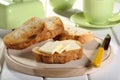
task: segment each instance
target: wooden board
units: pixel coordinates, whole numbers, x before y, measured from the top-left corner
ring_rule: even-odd
[[[102,63],[100,67],[100,68],[89,67],[85,67],[88,62],[88,61],[92,60],[95,54],[97,49],[96,49],[100,42],[101,44],[102,40],[98,38],[94,38],[96,39],[87,44],[83,45],[83,51],[84,55],[83,55],[82,59],[76,60],[71,61],[65,64],[49,64],[38,62],[36,62],[32,53],[31,49],[34,47],[39,45],[39,46],[45,43],[47,41],[42,42],[38,44],[36,44],[26,49],[22,50],[18,50],[8,49],[6,55],[6,59],[7,65],[15,70],[16,70],[23,73],[30,75],[46,77],[70,77],[83,75],[92,73],[98,70],[103,68],[111,62],[113,55],[111,48],[111,46],[108,47],[110,48],[106,51],[105,52]],[[48,41],[50,41],[49,39]]]

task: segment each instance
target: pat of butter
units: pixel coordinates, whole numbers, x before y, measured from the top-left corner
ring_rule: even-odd
[[[65,50],[67,51],[79,49],[81,48],[78,44],[74,43],[69,44],[71,45]]]
[[[79,44],[75,43],[77,42],[73,40],[66,40],[62,41],[56,41],[60,43],[58,44],[62,44],[63,46],[61,49],[56,51],[57,52],[60,54],[61,53],[64,51],[67,51],[79,49],[81,48]]]
[[[60,50],[63,46],[63,45],[58,43],[52,42],[47,42],[47,43],[43,45],[43,46],[39,48],[39,51],[44,52],[50,54],[54,54],[55,52]]]
[[[70,46],[70,40],[66,40],[62,41],[59,41],[61,45],[62,43],[63,47],[62,46],[61,50],[57,50],[56,52],[61,53],[65,50]]]

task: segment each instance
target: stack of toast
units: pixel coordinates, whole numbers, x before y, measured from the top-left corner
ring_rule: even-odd
[[[40,62],[49,63],[60,63],[62,64],[68,62],[72,60],[80,59],[82,57],[83,51],[82,44],[85,44],[93,40],[94,38],[94,36],[92,32],[88,30],[77,28],[80,30],[76,31],[69,28],[66,29],[62,21],[59,17],[53,16],[54,17],[50,17],[43,19],[36,17],[34,17],[28,20],[22,25],[18,28],[6,35],[5,35],[3,40],[7,48],[19,50],[24,49],[28,47],[41,42],[49,39],[53,39],[55,41],[51,42],[47,42],[41,46],[37,46],[35,47],[31,50],[33,53],[36,60],[36,61]]]

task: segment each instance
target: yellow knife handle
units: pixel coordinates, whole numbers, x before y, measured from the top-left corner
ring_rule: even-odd
[[[99,47],[95,57],[93,60],[93,65],[96,67],[100,67],[100,63],[101,64],[104,52],[104,48],[103,47]]]

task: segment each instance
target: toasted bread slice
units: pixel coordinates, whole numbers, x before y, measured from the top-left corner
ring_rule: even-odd
[[[72,28],[68,28],[68,26],[64,31],[64,32],[54,38],[54,40],[66,40],[70,39],[77,40],[81,43],[84,44],[89,42],[93,40],[94,38],[94,37],[93,33],[89,30],[88,30],[81,28],[74,28],[76,27]]]
[[[44,35],[47,31],[46,25],[44,21],[36,17],[34,17],[32,18],[27,21],[17,29],[11,32],[6,35],[5,35],[4,39],[3,39],[5,44],[8,48],[17,49],[23,49],[37,42],[42,40],[44,37]],[[38,39],[39,37],[39,41]]]
[[[45,34],[45,39],[44,37],[45,41],[47,39],[53,38],[60,34],[64,31],[64,26],[61,20],[60,19],[60,18],[54,16],[52,17],[47,18],[46,17],[45,22],[47,26],[47,32]]]
[[[39,48],[41,47],[36,47],[32,49],[32,51],[35,57],[36,61],[46,63],[52,64],[50,63],[56,63],[63,64],[72,60],[76,60],[81,58],[83,54],[83,50],[81,45],[77,40],[76,43],[81,47],[79,49],[69,50],[66,51],[65,49],[62,53],[55,52],[54,54],[49,54],[42,51],[39,51]]]
[[[62,21],[61,22],[60,18],[56,17],[49,17],[45,19],[41,19],[36,17],[34,17],[32,18],[27,21],[17,29],[6,35],[3,40],[4,40],[5,45],[9,48],[14,49],[23,49],[28,47],[36,43],[52,38],[63,32],[64,28]]]

